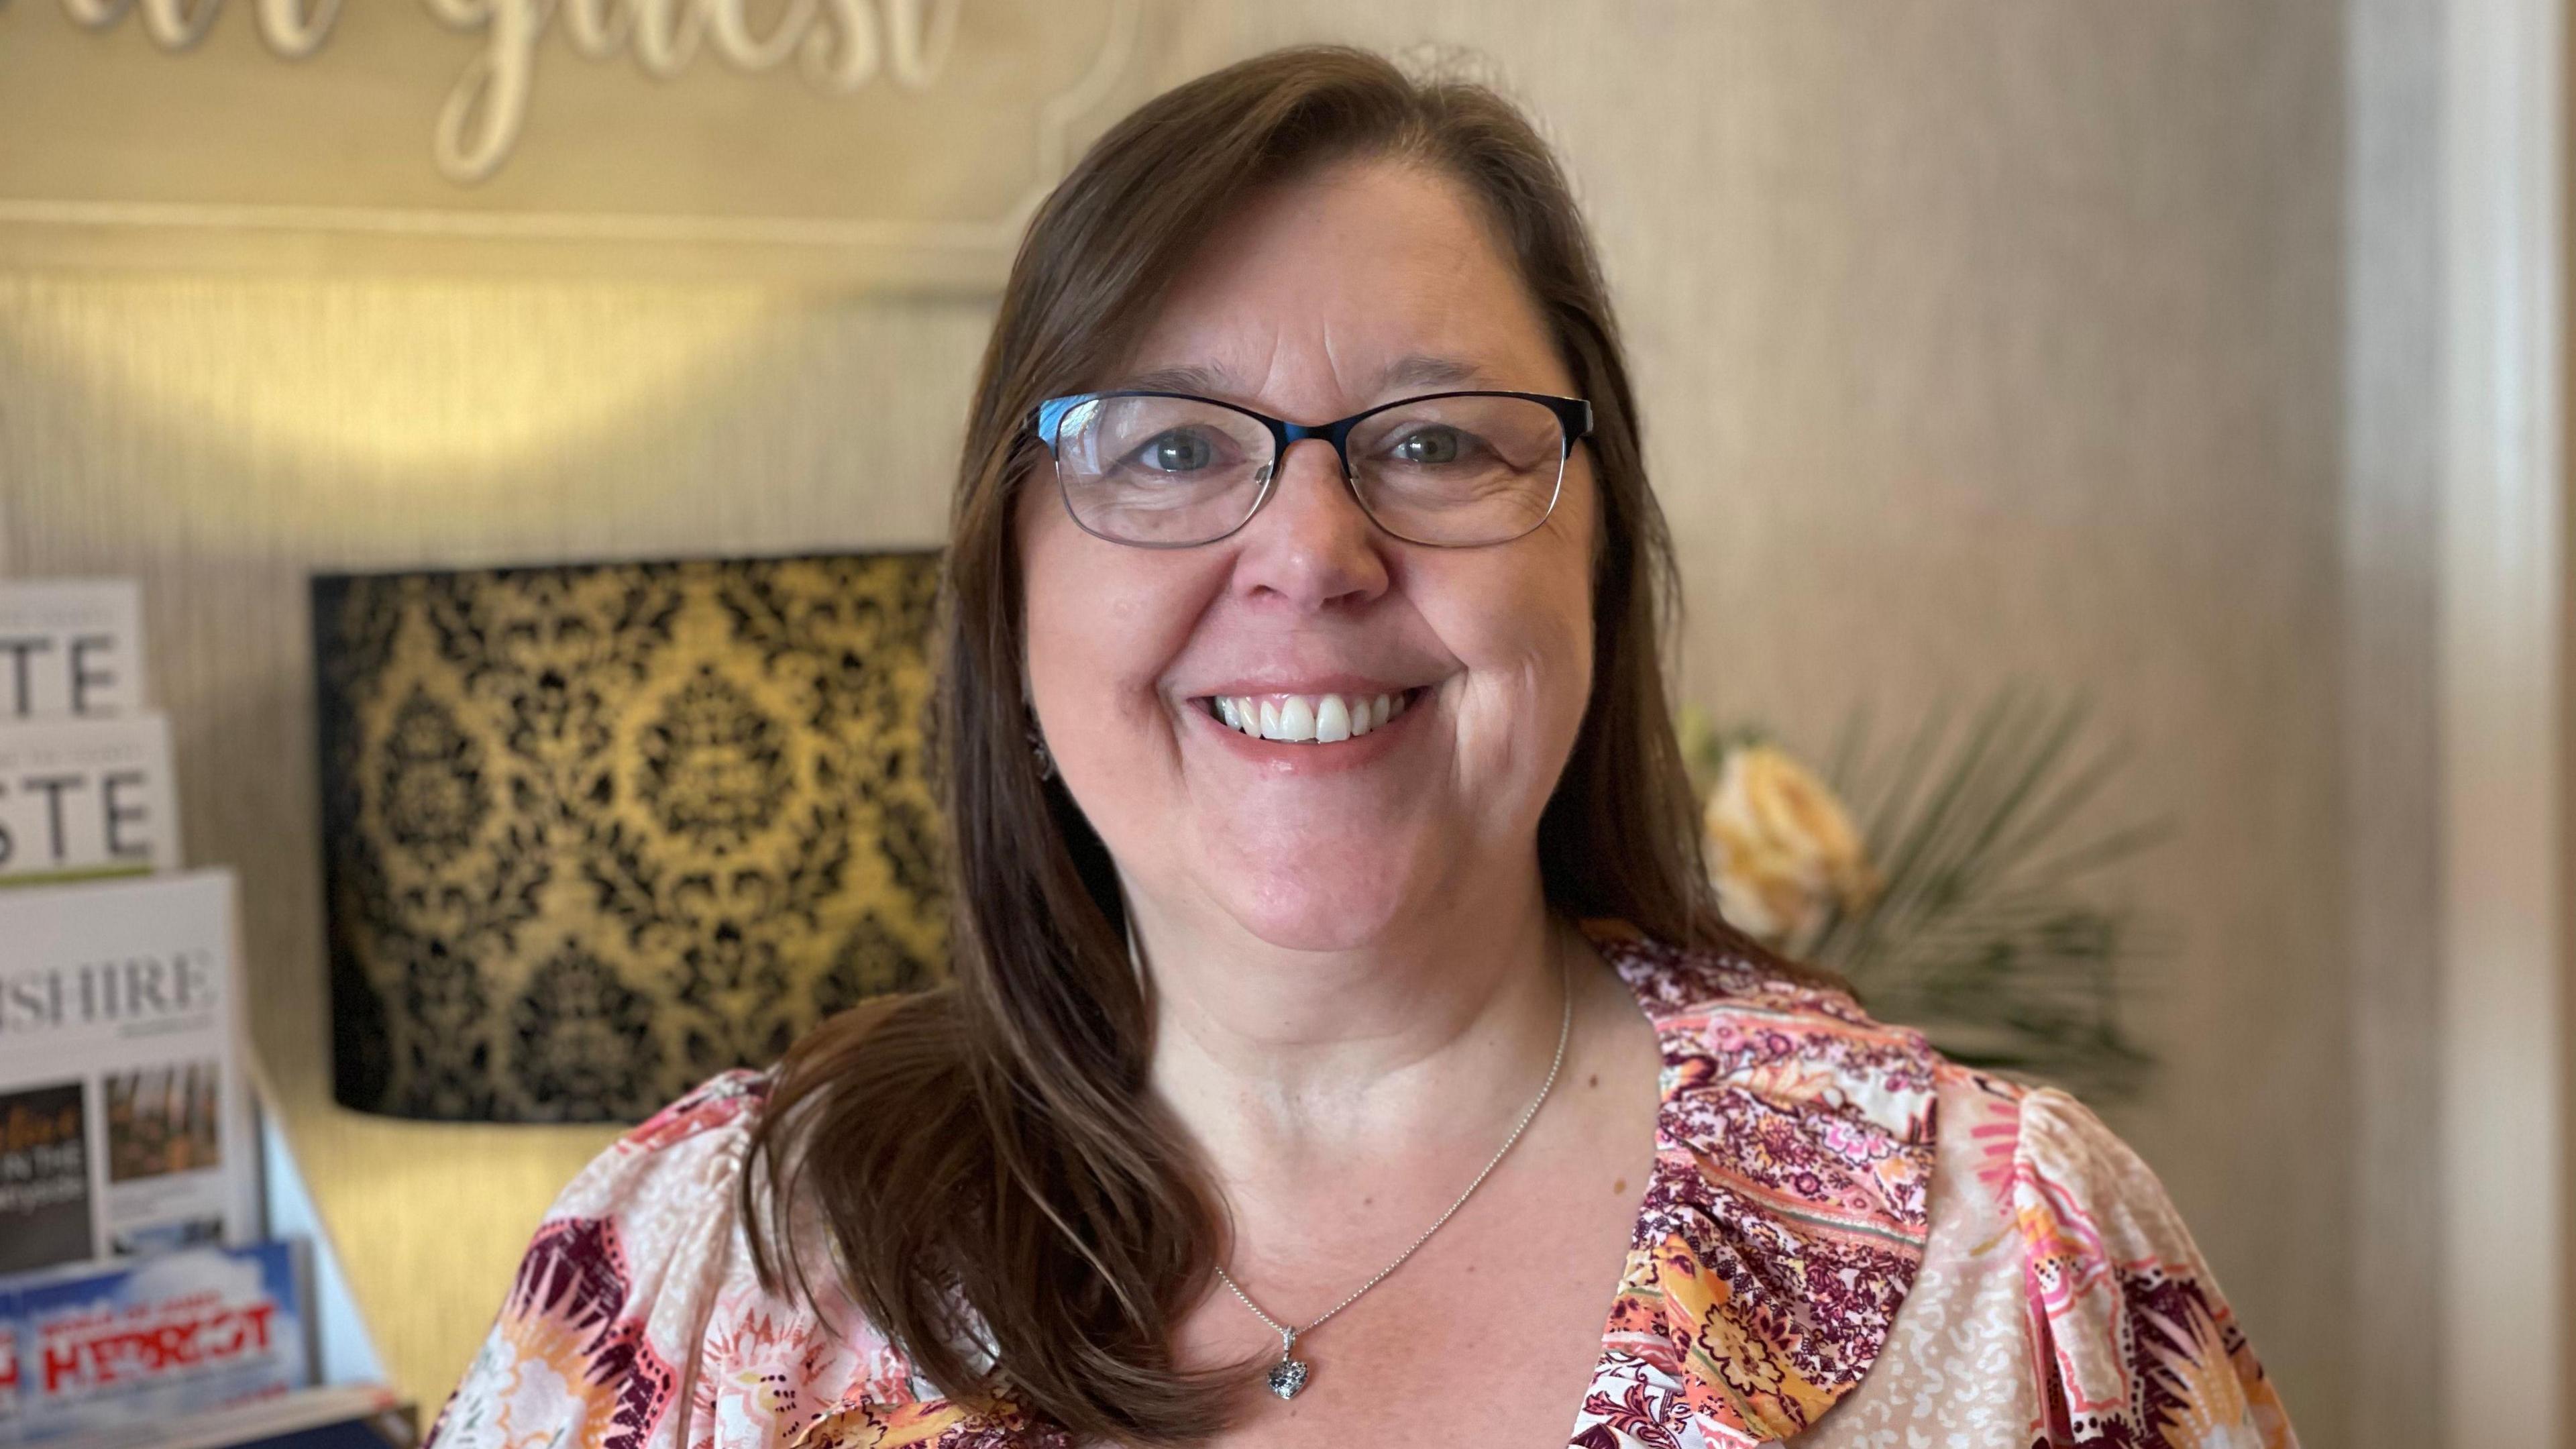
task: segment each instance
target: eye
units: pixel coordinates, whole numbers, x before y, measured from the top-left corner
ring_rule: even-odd
[[[1437,466],[1456,463],[1472,451],[1472,441],[1457,429],[1443,426],[1424,426],[1416,429],[1395,440],[1388,448],[1390,456],[1396,461],[1417,466]]]
[[[1140,466],[1155,471],[1169,473],[1186,473],[1205,469],[1214,465],[1217,459],[1217,450],[1212,440],[1202,432],[1190,429],[1172,429],[1148,439],[1135,451],[1134,458]]]

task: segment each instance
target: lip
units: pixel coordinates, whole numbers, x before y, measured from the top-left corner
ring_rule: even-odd
[[[1191,723],[1186,727],[1206,731],[1216,746],[1274,773],[1307,776],[1334,774],[1371,765],[1401,746],[1414,732],[1412,722],[1430,712],[1440,693],[1435,685],[1396,686],[1339,675],[1331,685],[1302,681],[1290,687],[1271,680],[1256,684],[1232,685],[1184,698],[1181,711]],[[1217,694],[1397,693],[1400,688],[1416,695],[1402,713],[1365,735],[1329,743],[1274,741],[1245,734],[1222,723],[1206,705]]]

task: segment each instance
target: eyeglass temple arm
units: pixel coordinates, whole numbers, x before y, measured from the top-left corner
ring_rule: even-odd
[[[1549,399],[1547,404],[1558,412],[1564,439],[1565,450],[1570,454],[1573,445],[1591,434],[1593,422],[1592,406],[1588,399]]]

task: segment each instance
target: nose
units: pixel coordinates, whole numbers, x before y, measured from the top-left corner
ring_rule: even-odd
[[[1334,449],[1323,439],[1304,439],[1290,445],[1277,462],[1269,499],[1243,529],[1234,574],[1235,588],[1248,594],[1275,596],[1305,613],[1340,603],[1364,603],[1385,593],[1389,580],[1384,540],[1343,479]]]

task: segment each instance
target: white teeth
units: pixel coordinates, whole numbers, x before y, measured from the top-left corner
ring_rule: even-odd
[[[1339,695],[1324,695],[1315,711],[1314,738],[1321,743],[1338,742],[1350,738],[1353,732],[1351,713]]]
[[[1405,709],[1405,693],[1343,696],[1339,695],[1217,696],[1209,700],[1213,713],[1222,723],[1251,737],[1287,742],[1335,743],[1365,735],[1384,726]]]

